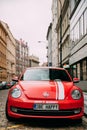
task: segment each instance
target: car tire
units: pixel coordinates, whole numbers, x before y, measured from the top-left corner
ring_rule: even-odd
[[[6,105],[5,110],[6,114],[5,112],[6,116],[6,118],[10,121],[14,121],[15,119],[14,118],[9,116],[8,111],[8,107],[7,109],[8,105],[8,101],[6,101]]]

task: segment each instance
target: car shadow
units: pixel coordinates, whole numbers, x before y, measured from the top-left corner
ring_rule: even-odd
[[[22,119],[20,120],[16,121],[18,120],[16,120],[15,124],[21,124],[27,127],[31,127],[36,128],[38,127],[43,128],[65,128],[73,126],[75,127],[82,126],[84,125],[82,124],[81,120],[75,120],[61,119]]]

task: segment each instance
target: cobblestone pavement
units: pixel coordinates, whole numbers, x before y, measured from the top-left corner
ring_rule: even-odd
[[[83,123],[72,122],[65,120],[60,120],[62,121],[55,119],[57,120],[38,120],[40,119],[36,120],[35,119],[31,120],[27,119],[26,120],[11,122],[8,121],[5,116],[5,105],[7,96],[8,90],[0,90],[0,130],[87,130],[87,119],[84,115],[82,122]]]

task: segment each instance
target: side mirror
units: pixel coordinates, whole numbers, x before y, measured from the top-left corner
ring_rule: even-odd
[[[73,82],[75,83],[79,83],[80,79],[79,81],[79,78],[75,78],[77,77],[73,78]]]
[[[17,76],[13,78],[12,77],[12,81],[18,82],[18,77]]]

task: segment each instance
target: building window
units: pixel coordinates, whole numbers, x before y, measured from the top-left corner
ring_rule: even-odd
[[[79,29],[80,33],[80,37],[84,36],[83,35],[83,31],[84,33],[83,28],[83,14],[80,18],[79,23],[80,31]]]
[[[71,31],[70,34],[71,43],[74,44],[72,43],[76,44],[78,40],[80,40],[87,32],[87,8],[83,13],[80,18],[75,25]],[[72,44],[72,46],[71,49],[73,46]]]
[[[75,4],[74,0],[70,0],[70,6],[71,12],[72,12],[75,6]]]
[[[70,10],[71,14],[72,12],[76,6],[79,1],[80,3],[80,0],[70,0]]]
[[[78,21],[73,30],[74,39],[73,37],[75,43],[76,42],[79,40],[79,23]]]
[[[83,23],[84,27],[84,34],[86,34],[87,32],[87,9],[86,9],[83,16],[84,16],[84,25]]]

